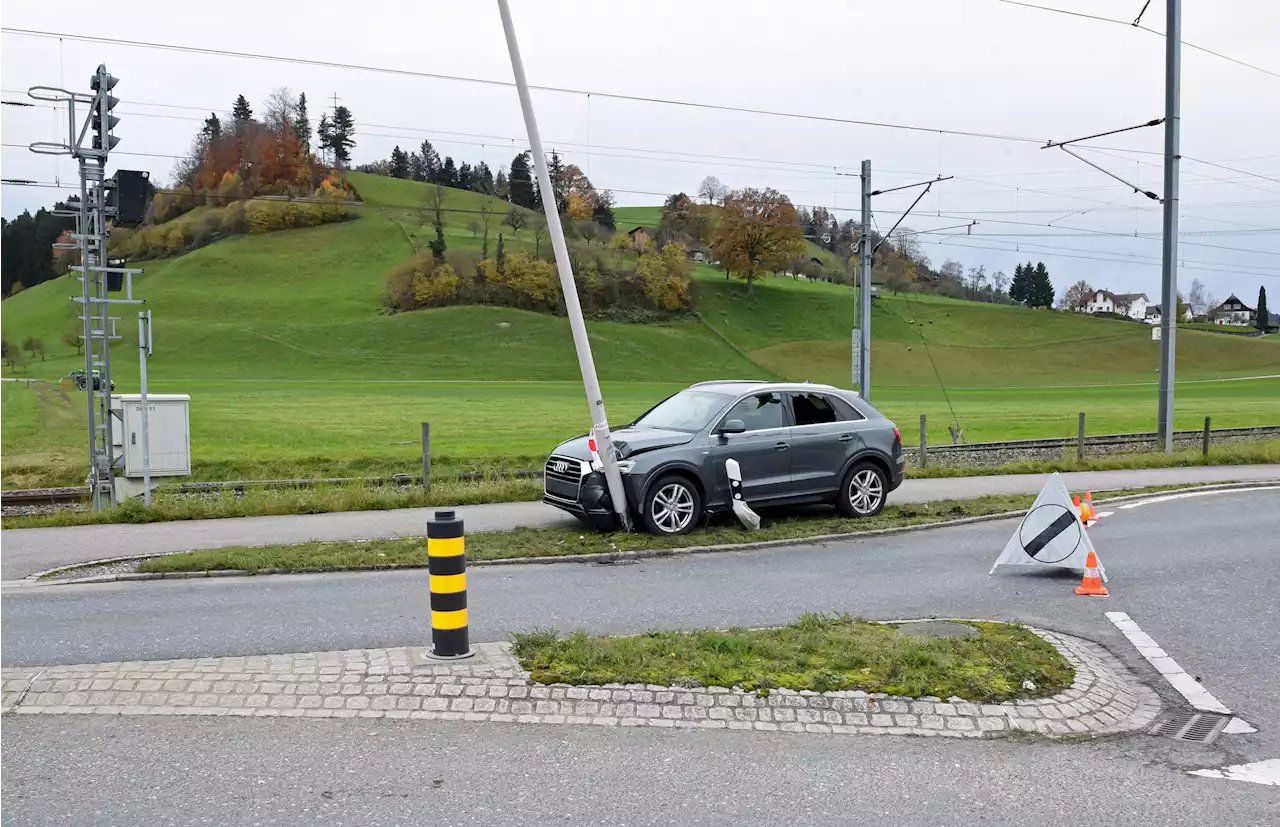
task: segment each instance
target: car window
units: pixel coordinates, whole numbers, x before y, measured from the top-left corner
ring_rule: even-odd
[[[752,395],[740,401],[726,414],[721,422],[736,419],[741,420],[749,431],[784,427],[788,425],[781,394],[776,392],[767,392]]]
[[[801,426],[831,423],[844,419],[833,406],[832,402],[825,396],[814,393],[794,393],[791,395],[796,425]]]
[[[859,421],[864,420],[867,418],[851,404],[847,401],[838,397],[832,396],[826,398],[830,401],[840,419],[844,421]]]
[[[678,393],[660,403],[635,421],[632,425],[662,429],[688,431],[698,431],[707,426],[715,414],[733,398],[729,395],[715,392],[686,390]]]

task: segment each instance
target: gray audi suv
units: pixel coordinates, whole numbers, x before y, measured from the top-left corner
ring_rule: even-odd
[[[879,514],[889,493],[901,484],[905,471],[899,429],[855,392],[819,384],[726,380],[699,383],[669,397],[612,434],[631,512],[637,524],[650,533],[672,535],[689,532],[708,515],[732,510],[726,460],[735,459],[741,467],[743,498],[753,506],[831,503],[843,514],[860,517]],[[593,459],[587,435],[559,444],[544,467],[544,502],[571,513],[601,530],[618,528],[603,474]]]

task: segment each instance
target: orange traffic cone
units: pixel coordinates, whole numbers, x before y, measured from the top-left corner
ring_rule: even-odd
[[[1075,588],[1076,595],[1103,596],[1109,596],[1109,591],[1102,582],[1096,552],[1090,551],[1087,556],[1085,569],[1081,585]]]

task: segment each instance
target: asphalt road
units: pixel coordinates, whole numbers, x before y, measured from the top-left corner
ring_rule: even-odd
[[[1111,578],[1111,600],[1076,597],[1073,575],[986,574],[1017,522],[1005,521],[818,546],[664,559],[622,566],[570,564],[475,568],[469,577],[474,640],[501,639],[510,630],[552,626],[623,632],[658,627],[779,623],[808,610],[848,611],[874,618],[938,615],[1014,618],[1103,642],[1175,707],[1181,702],[1104,617],[1106,611],[1126,611],[1210,692],[1261,731],[1204,746],[1141,735],[1090,743],[948,742],[921,739],[383,721],[15,716],[4,720],[3,824],[620,824],[1112,825],[1254,825],[1280,822],[1277,788],[1187,776],[1185,771],[1280,757],[1280,642],[1276,594],[1280,587],[1280,489],[1187,495],[1116,511],[1090,530]],[[391,572],[6,589],[3,665],[286,651],[424,643],[429,637],[423,573]]]
[[[1280,821],[1280,799],[1272,787],[1187,777],[1181,768],[1214,759],[1209,750],[1148,738],[1093,743],[947,742],[914,738],[825,736],[755,733],[357,720],[124,718],[20,716],[3,721],[5,752],[3,825],[67,825],[365,825],[665,825],[840,824],[947,827],[1046,825],[1157,827],[1251,827]]]
[[[2,531],[3,553],[0,557],[0,580],[15,580],[55,566],[119,556],[154,554],[224,546],[409,536],[423,536],[431,509],[402,509],[398,510],[219,519],[134,525],[123,524],[8,530]],[[1156,485],[1223,482],[1280,478],[1280,465],[1250,465],[1068,473],[1064,475],[1070,490],[1132,488]],[[1012,475],[908,480],[891,497],[891,502],[919,502],[994,494],[1035,493],[1043,486],[1046,475]],[[497,530],[523,526],[575,525],[575,520],[556,509],[536,502],[464,506],[458,508],[470,531]]]

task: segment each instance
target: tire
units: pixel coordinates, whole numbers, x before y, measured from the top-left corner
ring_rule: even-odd
[[[689,533],[699,524],[702,511],[701,496],[696,486],[685,476],[670,474],[661,478],[649,487],[642,504],[641,523],[646,532],[661,536],[674,536]]]
[[[837,495],[836,506],[841,515],[858,518],[875,516],[881,512],[885,504],[888,491],[887,480],[883,471],[872,462],[863,461],[857,463],[847,472]]]

